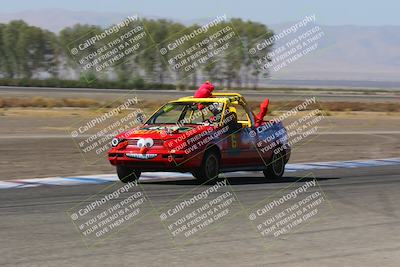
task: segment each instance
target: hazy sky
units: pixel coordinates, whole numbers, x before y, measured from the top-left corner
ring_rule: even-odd
[[[181,20],[188,20],[226,14],[230,17],[239,17],[269,24],[279,23],[297,20],[303,16],[315,13],[320,24],[331,25],[400,25],[400,18],[398,14],[400,9],[400,0],[337,0],[333,1],[323,0],[277,0],[273,1],[267,0],[246,0],[242,1],[232,0],[202,0],[198,1],[182,0],[143,0],[139,1],[127,0],[25,0],[0,0],[1,6],[0,12],[15,12],[35,9],[50,8],[62,8],[81,11],[110,12],[117,12],[124,13],[131,12],[146,16],[152,16],[163,17]]]

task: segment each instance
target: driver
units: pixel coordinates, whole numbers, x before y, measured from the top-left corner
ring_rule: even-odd
[[[222,106],[215,105],[215,103],[211,103],[213,104],[201,104],[205,110],[203,112],[204,118],[204,122],[213,123],[218,122],[220,119],[222,115]],[[201,110],[200,107],[199,110]]]

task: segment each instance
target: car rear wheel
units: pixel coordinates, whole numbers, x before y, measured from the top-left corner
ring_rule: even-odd
[[[192,172],[193,176],[198,180],[202,182],[204,182],[218,177],[220,166],[220,161],[218,153],[214,150],[209,150],[204,155],[201,167],[197,170]]]
[[[135,182],[133,181],[138,180],[141,174],[141,172],[137,170],[124,166],[116,166],[118,178],[123,182],[126,183],[131,182]]]
[[[266,169],[266,170],[263,171],[265,178],[270,179],[277,179],[282,177],[284,173],[285,167],[285,155],[284,151],[282,151],[278,153],[273,153],[273,156],[271,161],[268,165]]]

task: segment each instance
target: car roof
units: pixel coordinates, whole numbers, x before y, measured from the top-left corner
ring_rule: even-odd
[[[180,102],[184,103],[203,102],[214,102],[227,103],[240,100],[244,100],[243,96],[241,94],[237,93],[212,93],[213,97],[207,98],[196,98],[192,96],[183,97],[176,100],[170,102],[174,103],[178,103]]]

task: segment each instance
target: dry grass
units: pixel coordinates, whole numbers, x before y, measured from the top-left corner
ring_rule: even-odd
[[[42,108],[65,107],[81,107],[85,108],[94,107],[99,107],[103,105],[103,103],[92,99],[78,98],[67,98],[59,99],[39,97],[32,98],[0,98],[0,108],[21,107],[38,107]]]
[[[346,112],[357,111],[380,112],[400,112],[400,104],[396,103],[388,102],[386,103],[382,102],[316,102],[318,103],[309,105],[307,109],[311,110],[314,109],[320,109],[327,113],[332,112],[340,112],[344,111]],[[293,108],[302,103],[302,101],[293,101],[289,102],[281,101],[271,102],[269,109],[272,110],[288,110]],[[259,103],[255,102],[250,102],[249,104],[253,110],[259,110]]]
[[[95,108],[108,108],[120,105],[123,101],[105,102],[99,101],[87,98],[66,98],[60,99],[40,97],[28,98],[5,98],[0,97],[0,108],[27,107],[49,108],[64,107]],[[352,112],[357,111],[380,112],[400,112],[400,104],[391,102],[334,102],[321,102],[308,106],[308,109],[320,109],[328,114],[331,112]],[[271,101],[269,110],[288,110],[293,108],[302,103],[302,101],[292,101],[288,102],[284,101]],[[142,101],[144,100],[138,102],[138,107],[143,108],[155,109],[162,105],[164,102],[158,100],[156,101]],[[259,102],[252,101],[248,103],[253,110],[258,111],[259,109]]]

